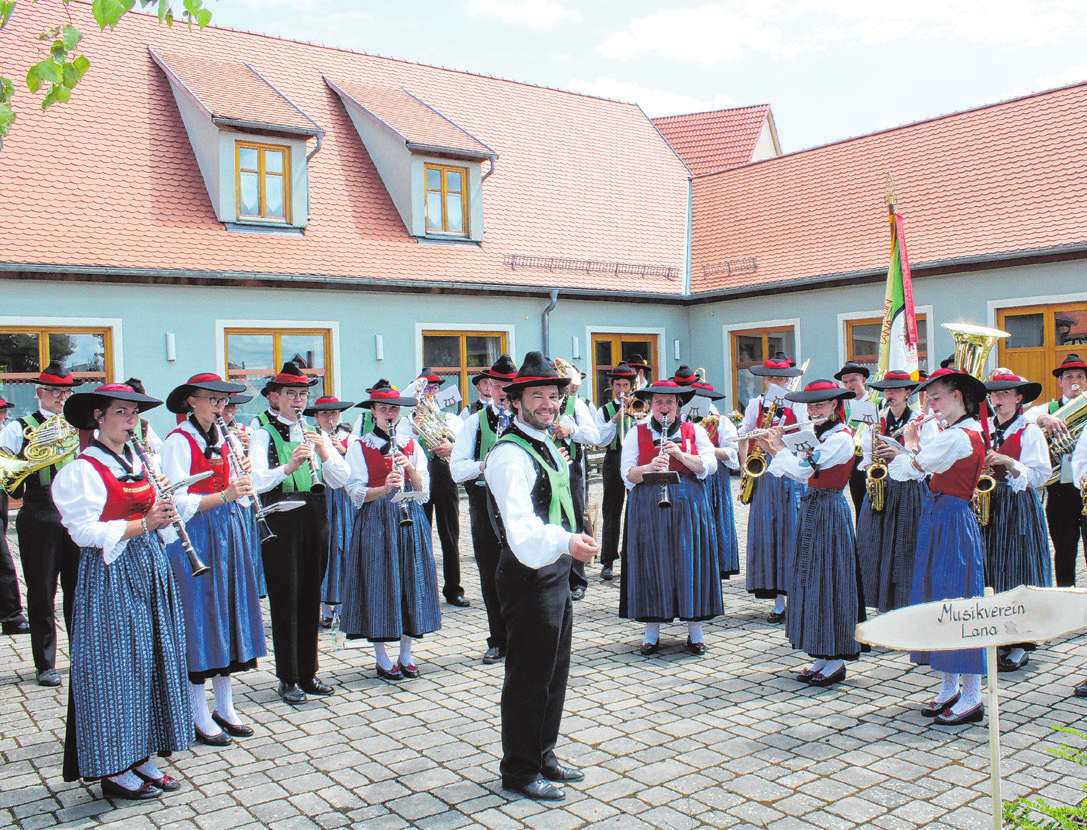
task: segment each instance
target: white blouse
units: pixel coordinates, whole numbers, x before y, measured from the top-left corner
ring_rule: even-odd
[[[1040,427],[1027,421],[1021,413],[1004,433],[1006,439],[1022,431],[1020,457],[1012,466],[1020,474],[1013,476],[1011,470],[1007,471],[1007,481],[1013,492],[1020,492],[1029,487],[1041,487],[1052,473],[1048,445]],[[995,435],[995,418],[990,418],[990,436]],[[994,444],[994,452],[1001,452]]]
[[[251,477],[254,490],[260,494],[269,491],[284,481],[287,476],[284,464],[269,469],[269,448],[271,437],[266,427],[260,426],[251,433],[249,456],[252,468]],[[324,444],[329,459],[323,463],[315,451],[313,458],[322,475],[321,479],[328,487],[336,489],[344,486],[350,474],[350,470],[344,459],[332,445],[328,437],[321,434],[320,439]],[[278,421],[289,426],[290,441],[299,443],[304,440],[299,422],[292,422],[277,415]]]
[[[354,506],[359,507],[365,503],[366,492],[369,487],[369,472],[363,451],[363,445],[384,453],[388,452],[388,442],[373,432],[358,437],[350,443],[346,458],[350,473],[345,486]],[[410,460],[421,479],[419,491],[425,494],[424,501],[429,500],[429,488],[430,484],[428,462],[420,441],[415,439]],[[398,445],[402,448],[408,443],[400,436],[400,430],[394,427]],[[409,483],[405,478],[405,485]]]
[[[928,474],[943,473],[950,469],[956,461],[970,456],[974,452],[972,441],[966,433],[967,430],[980,433],[981,429],[979,421],[973,418],[967,418],[933,435],[931,439],[922,444],[916,455],[901,454],[895,457],[889,466],[889,471],[894,478],[899,481],[924,479]],[[922,469],[916,469],[914,459]]]
[[[851,431],[843,424],[839,423],[821,436],[819,446],[812,454],[818,453],[816,461],[820,469],[827,469],[846,463],[855,452],[855,447]],[[777,452],[767,469],[768,473],[779,477],[784,476],[801,483],[806,483],[816,472],[809,458],[795,455],[790,448],[786,447]]]
[[[717,472],[718,463],[713,445],[704,429],[700,425],[693,425],[695,434],[695,452],[702,459],[703,473],[690,472],[702,481]],[[639,450],[637,432],[640,427],[636,426],[630,429],[624,438],[620,463],[620,471],[625,485],[628,490],[634,489],[635,483],[629,480],[628,473],[633,467],[638,465]],[[660,431],[653,426],[652,419],[648,419],[645,423],[653,440],[657,441],[660,437]],[[680,436],[678,431],[668,439],[679,444]]]

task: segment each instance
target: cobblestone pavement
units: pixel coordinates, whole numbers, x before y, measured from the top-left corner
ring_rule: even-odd
[[[122,828],[308,828],[312,827],[421,828],[693,828],[700,827],[839,828],[990,827],[987,727],[934,728],[917,710],[935,689],[934,676],[899,653],[878,650],[850,666],[847,682],[825,690],[800,686],[792,677],[805,660],[788,646],[781,626],[767,623],[768,603],[747,596],[740,576],[724,583],[726,614],[706,626],[708,654],[700,659],[684,652],[685,626],[663,626],[661,653],[648,659],[637,656],[641,626],[617,618],[618,586],[602,583],[594,566],[588,596],[575,606],[574,656],[559,756],[586,771],[585,783],[566,787],[567,801],[555,807],[507,797],[498,785],[500,665],[481,666],[486,626],[467,531],[467,507],[462,503],[462,560],[472,609],[443,608],[443,630],[415,645],[422,678],[394,685],[376,678],[371,650],[337,648],[330,633],[321,633],[322,677],[336,685],[337,694],[294,709],[278,700],[270,658],[238,678],[238,709],[257,731],[224,750],[198,745],[175,756],[169,772],[184,778],[185,788],[151,803],[110,803],[97,789],[61,781],[61,755],[68,684],[67,639],[60,632],[60,690],[35,686],[28,637],[0,637],[0,827],[107,826]],[[1060,744],[1054,725],[1078,726],[1087,701],[1070,697],[1071,687],[1086,674],[1080,639],[1069,638],[1040,647],[1023,673],[1001,675],[1004,797],[1035,793],[1061,805],[1079,802],[1084,769],[1045,751]],[[747,513],[740,507],[741,540]]]

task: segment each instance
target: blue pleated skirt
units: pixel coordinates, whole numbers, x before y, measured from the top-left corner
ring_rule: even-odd
[[[208,676],[254,668],[256,659],[266,655],[266,647],[255,562],[259,557],[259,539],[251,508],[244,508],[236,501],[199,512],[186,523],[186,529],[194,549],[210,570],[201,576],[193,577],[188,558],[180,542],[173,542],[167,549],[188,622],[186,633],[188,671],[192,674]]]
[[[719,462],[718,470],[714,475],[707,478],[706,483],[709,490],[711,508],[716,530],[720,577],[723,579],[739,573],[739,554],[732,493],[730,472],[724,464]]]
[[[787,593],[791,574],[800,497],[807,487],[784,476],[779,477],[766,472],[759,478],[750,507],[747,546],[747,570],[746,583],[747,591],[759,597],[768,598]]]
[[[408,502],[412,525],[399,527],[400,506],[391,502],[391,494],[360,506],[355,514],[351,542],[346,557],[345,580],[342,593],[341,628],[349,638],[367,638],[372,641],[398,641],[405,635],[416,638],[441,629],[441,619],[436,569],[431,542],[431,529],[419,504]]]
[[[984,556],[979,527],[968,500],[944,494],[931,494],[923,508],[918,535],[911,605],[948,599],[981,597],[984,593]],[[911,661],[923,665],[929,665],[937,671],[951,673],[985,674],[984,649],[966,649],[953,651],[911,652]]]
[[[872,511],[867,493],[857,521],[857,554],[862,576],[863,596],[868,607],[876,607],[882,612],[909,606],[912,590],[915,555],[921,512],[929,490],[925,481],[896,481],[888,476],[885,480],[885,506],[883,512]]]
[[[124,552],[109,565],[104,564],[101,548],[82,548],[72,615],[71,638],[71,682],[79,776],[93,778],[116,774],[152,755],[186,749],[195,737],[187,690],[185,652],[185,616],[167,553],[157,534],[146,534],[130,539]]]
[[[646,622],[697,621],[710,619],[722,613],[723,608],[716,534],[707,486],[694,476],[681,475],[679,483],[670,487],[671,508],[659,508],[660,485],[638,484],[629,493],[627,547],[621,578],[620,613],[622,617]]]
[[[350,548],[355,509],[345,487],[326,491],[326,502],[329,530],[329,554],[328,565],[322,587],[322,601],[333,606],[342,602],[342,588],[346,563],[346,552]]]
[[[828,488],[810,488],[802,495],[789,592],[789,606],[786,622],[786,632],[792,646],[816,658],[852,660],[857,657],[862,648],[854,639],[855,625],[865,619],[864,603],[859,594],[859,571],[856,557],[852,514],[842,491]]]
[[[1029,487],[1016,494],[1006,482],[998,482],[990,497],[990,523],[981,531],[986,553],[985,562],[986,584],[992,586],[997,594],[1022,585],[1052,587],[1054,583],[1049,549],[1047,524],[1037,491]]]

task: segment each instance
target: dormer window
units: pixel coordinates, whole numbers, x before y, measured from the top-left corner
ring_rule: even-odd
[[[445,234],[460,236],[467,236],[469,223],[469,202],[467,190],[468,168],[430,164],[425,164],[426,195],[426,224],[428,233]]]
[[[236,145],[236,184],[237,218],[242,221],[262,221],[290,224],[290,187],[290,147],[238,141]]]

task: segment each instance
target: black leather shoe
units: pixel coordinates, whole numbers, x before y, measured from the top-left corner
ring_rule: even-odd
[[[571,601],[579,601],[583,599],[587,590],[583,586],[579,586],[571,590]]]
[[[786,618],[787,609],[780,612],[771,612],[768,616],[768,623],[776,624],[784,622]]]
[[[160,796],[161,791],[149,782],[145,781],[138,789],[130,790],[108,778],[102,778],[101,785],[103,796],[109,798],[117,798],[129,800],[142,800],[156,798]]]
[[[817,673],[809,667],[802,670],[795,677],[796,681],[805,684],[810,684],[811,680]]]
[[[397,665],[388,670],[383,668],[379,663],[376,666],[377,677],[394,682],[397,682],[403,680],[404,676]]]
[[[164,792],[174,792],[180,790],[182,785],[180,781],[168,775],[164,775],[159,778],[152,778],[134,768],[131,771],[143,781]]]
[[[406,664],[402,663],[398,658],[397,667],[405,678],[414,679],[419,678],[421,673],[416,665],[412,663]]]
[[[30,634],[30,628],[29,623],[25,620],[19,621],[6,622],[2,624],[2,630],[5,635],[13,635]]]
[[[325,629],[329,629],[332,625],[333,617],[331,616],[322,616],[320,622],[320,626]]]
[[[300,688],[297,683],[292,683],[280,682],[278,689],[278,693],[283,701],[293,705],[304,703],[307,701],[306,693]]]
[[[601,580],[608,581],[614,578],[613,570],[612,566],[604,566],[601,571],[600,576]]]
[[[334,694],[334,689],[317,678],[314,677],[298,683],[299,688],[307,694],[322,696]]]
[[[565,794],[562,789],[540,776],[530,783],[519,787],[502,787],[505,789],[530,799],[540,801],[561,801],[565,799]]]
[[[48,687],[57,687],[61,685],[61,677],[54,667],[38,672],[36,676],[36,681],[39,686]]]
[[[969,723],[980,722],[984,716],[984,704],[980,701],[978,704],[960,715],[955,715],[948,709],[934,717],[933,723],[942,726],[955,726]]]
[[[658,642],[648,643],[643,642],[639,648],[639,654],[642,656],[650,656],[656,653],[659,649],[659,640]]]
[[[254,734],[254,730],[248,725],[231,723],[224,718],[216,711],[212,713],[213,721],[227,734],[233,737],[250,737]]]
[[[821,672],[815,673],[808,682],[810,686],[823,687],[829,686],[845,680],[846,676],[846,669],[844,665],[830,675],[826,675]]]
[[[957,703],[962,693],[958,692],[942,704],[934,699],[924,706],[919,712],[925,717],[935,717],[948,709]]]
[[[687,639],[686,646],[687,651],[696,656],[701,656],[705,654],[707,650],[707,648],[704,642],[694,643],[689,636]]]
[[[1087,697],[1087,679],[1086,679],[1073,688],[1073,692],[1074,696],[1083,698]]]
[[[205,745],[216,747],[223,747],[232,744],[232,739],[225,731],[221,731],[213,735],[209,735],[203,732],[199,727],[195,727],[195,736],[197,742]]]
[[[486,651],[482,659],[483,664],[487,665],[497,663],[502,661],[506,655],[506,648],[499,646],[493,646]]]
[[[446,601],[449,605],[462,608],[471,607],[472,604],[470,600],[461,595],[459,596],[451,597],[447,597]]]
[[[584,780],[585,776],[584,772],[574,768],[558,766],[551,768],[544,768],[541,773],[546,780],[553,782],[575,782]]]
[[[1029,654],[1025,651],[1019,660],[1012,660],[1006,657],[998,657],[997,662],[998,672],[1010,672],[1017,671],[1025,666],[1029,661]]]

